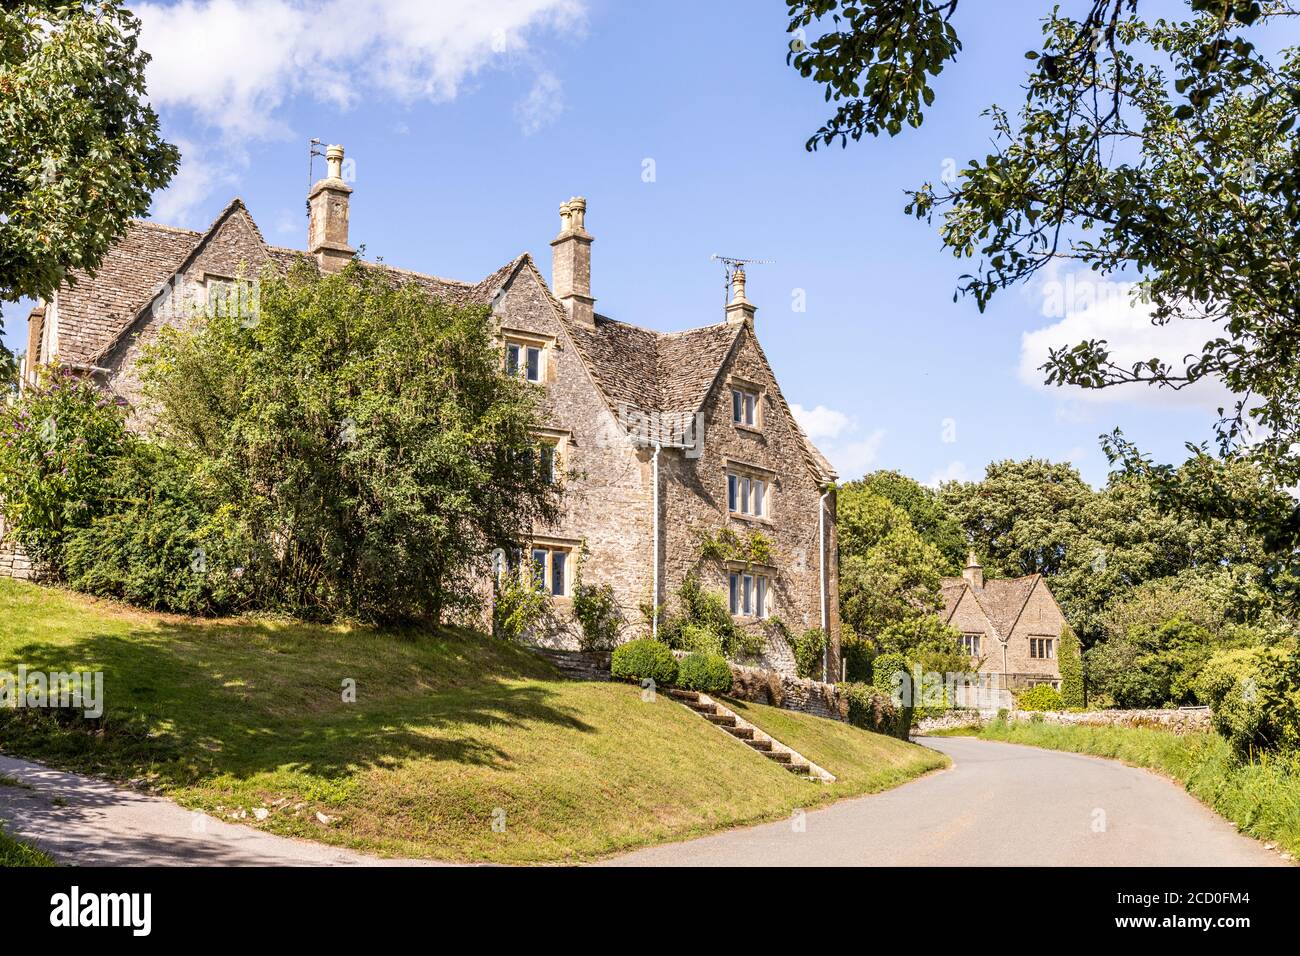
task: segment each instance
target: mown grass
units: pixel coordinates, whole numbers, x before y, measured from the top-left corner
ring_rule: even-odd
[[[827,788],[833,796],[849,796],[884,790],[903,783],[917,775],[918,759],[925,771],[943,768],[951,764],[950,758],[936,751],[927,750],[924,757],[918,758],[916,746],[905,741],[866,732],[846,724],[770,706],[728,699],[726,707],[837,776],[836,782]]]
[[[932,751],[811,717],[797,723],[810,755],[844,780],[831,789],[803,781],[739,744],[664,695],[647,704],[633,685],[564,682],[543,660],[521,649],[471,632],[404,633],[259,620],[196,620],[141,612],[57,590],[0,579],[0,670],[103,670],[106,712],[100,721],[27,710],[0,711],[0,750],[71,769],[149,785],[187,806],[285,835],[305,837],[383,855],[522,863],[584,860],[643,845],[786,816],[795,808],[892,785],[935,766]],[[355,681],[356,702],[344,701],[344,681]]]
[[[43,852],[24,843],[19,842],[11,837],[0,826],[0,869],[20,867],[51,867],[55,865],[53,859]]]
[[[1155,770],[1183,783],[1187,791],[1250,835],[1276,843],[1295,856],[1300,856],[1300,762],[1266,758],[1253,763],[1237,763],[1224,739],[1213,733],[1194,733],[1181,736],[1155,729],[1066,725],[1020,721],[993,722],[982,728],[982,738],[1118,759],[1130,765]]]

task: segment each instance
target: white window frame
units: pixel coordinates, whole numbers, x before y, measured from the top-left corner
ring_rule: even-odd
[[[962,633],[960,637],[960,642],[964,652],[970,657],[979,657],[982,649],[982,641],[983,635],[978,633]]]
[[[771,479],[765,476],[761,477],[736,470],[728,469],[726,473],[727,489],[727,506],[729,514],[739,517],[765,519],[770,518],[771,504]]]
[[[762,429],[762,391],[736,382],[731,387],[731,412],[733,424],[752,429]]]
[[[566,598],[570,596],[570,590],[572,574],[572,548],[562,547],[534,543],[528,550],[529,568],[540,573],[541,581],[533,580],[544,592],[553,597]],[[556,556],[559,557],[559,583],[560,591],[556,591]]]
[[[728,599],[730,612],[735,617],[763,620],[771,616],[771,579],[767,574],[746,570],[733,570],[728,573]]]
[[[545,342],[509,335],[504,336],[504,369],[506,374],[516,376],[534,384],[544,384],[547,378],[548,349]],[[529,357],[534,351],[537,356],[535,378],[531,373]],[[512,369],[512,351],[514,368]]]
[[[1036,660],[1055,660],[1055,639],[1048,636],[1031,636],[1029,640],[1030,644],[1030,658]],[[1046,653],[1039,653],[1041,651]]]

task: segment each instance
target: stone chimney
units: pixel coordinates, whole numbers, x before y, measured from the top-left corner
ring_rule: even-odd
[[[551,242],[553,253],[552,282],[554,294],[565,306],[574,322],[594,328],[594,299],[591,294],[591,245],[594,239],[585,229],[586,200],[582,197],[574,197],[560,206],[561,226],[559,235]]]
[[[962,573],[963,577],[972,588],[979,590],[984,589],[984,576],[982,568],[977,559],[973,549],[968,553],[968,559],[967,564]]]
[[[747,300],[745,289],[746,277],[743,266],[738,266],[731,275],[732,297],[725,310],[727,324],[743,324],[747,322],[752,326],[757,309]]]
[[[342,180],[343,146],[330,144],[326,151],[327,175],[312,186],[308,198],[310,214],[308,250],[317,260],[321,269],[327,272],[338,272],[352,259],[357,251],[348,244],[349,197],[353,190]]]

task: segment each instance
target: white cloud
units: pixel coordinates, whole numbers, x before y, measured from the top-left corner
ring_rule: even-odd
[[[297,95],[345,108],[385,95],[400,101],[450,102],[484,67],[526,67],[538,75],[517,113],[526,133],[552,119],[562,101],[560,80],[530,51],[529,38],[540,32],[576,32],[583,27],[586,0],[277,0],[182,0],[176,4],[145,0],[132,6],[142,22],[141,45],[153,57],[147,69],[149,98],[169,123],[179,117],[215,131],[222,148],[291,134],[278,110]],[[161,218],[187,212],[218,184],[213,169],[192,147],[185,154],[178,182],[154,209]]]
[[[237,170],[246,166],[247,158],[240,150],[224,151],[221,156],[214,158],[199,143],[186,139],[176,139],[175,143],[181,151],[183,160],[177,173],[167,188],[153,196],[151,211],[154,217],[164,223],[187,223],[191,214],[212,191],[220,187],[233,189],[237,182]]]
[[[1039,289],[1043,298],[1040,310],[1045,317],[1061,317],[1052,324],[1022,335],[1018,375],[1022,382],[1061,400],[1065,407],[1057,411],[1062,420],[1075,421],[1088,417],[1081,403],[1131,403],[1173,408],[1213,409],[1231,404],[1230,393],[1219,383],[1208,379],[1179,390],[1136,383],[1100,389],[1085,389],[1073,386],[1059,387],[1045,384],[1041,366],[1048,360],[1049,350],[1093,339],[1107,341],[1113,361],[1125,368],[1157,356],[1180,370],[1187,355],[1200,353],[1205,343],[1217,335],[1216,327],[1205,321],[1178,320],[1162,326],[1152,324],[1150,308],[1132,299],[1133,283],[1109,281],[1084,271],[1048,276]]]
[[[792,403],[791,409],[798,423],[813,441],[838,438],[842,434],[853,429],[856,424],[852,418],[844,413],[820,404],[811,409],[807,409],[796,403]]]
[[[851,480],[862,476],[876,461],[886,433],[883,429],[877,429],[864,437],[855,437],[858,427],[857,419],[849,415],[821,404],[809,409],[792,402],[791,410],[799,424],[832,464],[842,480]]]
[[[515,116],[524,135],[531,135],[554,122],[564,108],[562,85],[557,77],[549,71],[543,71],[537,74],[534,84],[527,95],[515,105]]]
[[[969,471],[966,465],[961,460],[954,460],[941,470],[935,471],[925,483],[928,487],[937,488],[944,483],[951,481],[967,482],[971,480]]]
[[[882,429],[876,429],[863,439],[841,443],[833,443],[821,448],[842,480],[853,480],[861,477],[876,463],[886,432]]]

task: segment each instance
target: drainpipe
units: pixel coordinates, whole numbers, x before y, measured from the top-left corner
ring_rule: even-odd
[[[822,678],[823,684],[827,681],[829,666],[829,635],[827,615],[826,578],[826,558],[824,508],[825,502],[830,493],[829,489],[819,500],[819,514],[818,518],[819,540],[819,572],[820,594],[820,614],[821,626],[826,642],[823,655],[823,671]]]
[[[653,500],[652,526],[653,580],[652,605],[652,638],[657,640],[659,583],[659,568],[660,564],[659,549],[659,459],[661,451],[661,444],[656,441],[651,461],[652,466]]]

